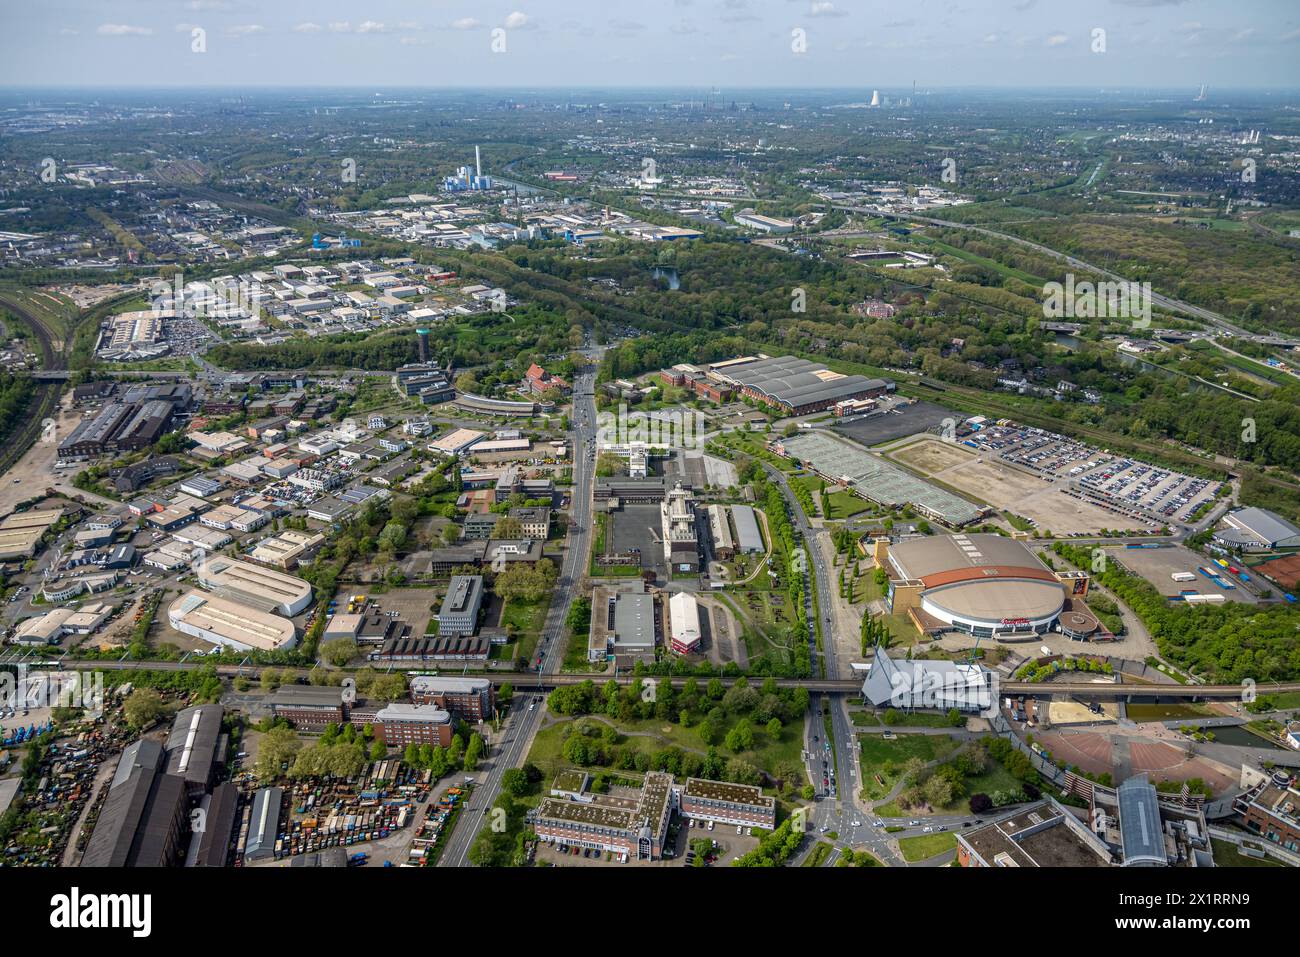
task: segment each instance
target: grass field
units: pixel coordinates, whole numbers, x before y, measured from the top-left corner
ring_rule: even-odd
[[[1242,855],[1239,851],[1237,845],[1230,842],[1211,838],[1214,862],[1217,867],[1284,867],[1285,865],[1278,861],[1270,858],[1259,859]]]
[[[920,862],[954,849],[956,845],[956,836],[951,832],[938,833],[904,838],[899,840],[899,846],[905,860],[910,863]]]
[[[878,800],[886,796],[898,781],[905,763],[913,758],[926,762],[942,757],[956,748],[957,742],[949,736],[937,735],[900,735],[892,739],[885,739],[880,734],[859,735],[864,797],[869,800]]]

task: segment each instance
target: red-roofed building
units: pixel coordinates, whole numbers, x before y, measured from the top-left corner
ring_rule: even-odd
[[[553,389],[557,389],[567,393],[571,388],[565,379],[548,374],[539,364],[532,363],[526,373],[526,377],[530,390],[535,393],[542,393]]]

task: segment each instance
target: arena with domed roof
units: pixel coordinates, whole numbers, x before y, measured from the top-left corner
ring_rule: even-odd
[[[873,546],[877,564],[888,572],[890,580],[887,603],[892,614],[908,614],[921,630],[933,632],[953,629],[984,637],[1043,634],[1055,628],[1070,597],[1086,595],[1088,576],[1081,572],[1057,573],[1045,566],[1024,542],[994,534],[958,534],[946,536],[920,536],[893,543],[879,538]]]

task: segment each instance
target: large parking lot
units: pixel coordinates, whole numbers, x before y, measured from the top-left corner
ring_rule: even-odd
[[[1106,505],[1116,512],[1148,522],[1170,523],[1187,521],[1200,506],[1214,498],[1222,484],[1103,452],[1085,444],[1045,430],[1017,425],[994,425],[961,439],[969,447],[994,454],[1001,460],[1047,477],[1069,480],[1073,492],[1085,499]]]
[[[939,427],[947,418],[959,423],[964,416],[924,400],[908,404],[899,404],[892,407],[888,411],[838,420],[834,425],[835,430],[866,446],[872,446]]]
[[[609,524],[607,552],[617,554],[636,550],[640,552],[642,570],[654,570],[659,581],[665,581],[668,577],[664,554],[660,506],[656,504],[624,504],[618,509],[609,513]]]

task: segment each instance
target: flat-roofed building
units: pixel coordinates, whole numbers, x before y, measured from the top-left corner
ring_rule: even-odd
[[[266,703],[275,717],[283,718],[301,730],[319,731],[331,724],[341,724],[346,718],[342,687],[333,686],[317,686],[283,685],[267,699]]]
[[[178,598],[169,607],[168,614],[170,626],[182,633],[220,645],[243,650],[273,651],[291,649],[297,641],[295,626],[288,619],[252,608],[218,596],[190,590]]]
[[[208,552],[215,551],[228,545],[233,541],[233,537],[227,532],[198,525],[192,525],[173,531],[172,537],[175,541]]]
[[[776,807],[775,798],[763,794],[761,788],[756,786],[694,778],[688,778],[677,794],[681,815],[699,819],[710,820],[725,824],[762,827],[771,829],[775,827]]]
[[[529,817],[535,831],[544,842],[608,851],[638,860],[657,860],[662,858],[674,800],[673,777],[663,772],[649,772],[637,793],[628,795],[582,794],[576,799],[565,797],[546,797]]]
[[[217,555],[208,557],[199,569],[199,582],[206,588],[223,597],[242,602],[260,610],[271,611],[289,617],[299,614],[310,604],[312,593],[311,585],[299,578],[251,563]]]
[[[516,519],[520,522],[522,529],[522,537],[545,541],[549,533],[551,517],[551,509],[547,507],[520,507],[510,509],[508,513],[509,517]]]
[[[592,599],[592,616],[588,656],[591,662],[605,661],[612,656],[619,660],[653,662],[658,632],[659,615],[656,596],[648,591],[643,581],[613,586],[595,586]]]
[[[376,713],[373,727],[376,735],[390,747],[402,747],[408,744],[450,746],[453,734],[453,726],[450,713],[433,705],[390,703]]]
[[[484,438],[485,432],[462,428],[458,428],[428,444],[428,450],[451,456],[457,456],[469,450]]]
[[[495,687],[487,678],[460,677],[433,675],[419,675],[412,678],[410,685],[410,694],[412,702],[436,706],[463,720],[470,721],[490,720],[495,714]]]
[[[286,570],[295,568],[303,557],[313,554],[325,542],[324,535],[293,529],[288,529],[272,537],[259,542],[249,557],[254,561]]]
[[[477,617],[482,604],[483,592],[483,577],[478,575],[457,575],[452,578],[438,614],[438,632],[439,636],[460,635],[473,635],[477,630]]]
[[[14,513],[0,520],[0,561],[32,557],[44,533],[57,523],[65,510],[58,508]]]
[[[957,834],[957,860],[962,868],[1015,867],[1111,867],[1110,851],[1105,844],[1065,808],[1050,798],[1020,809],[1012,816]]]

